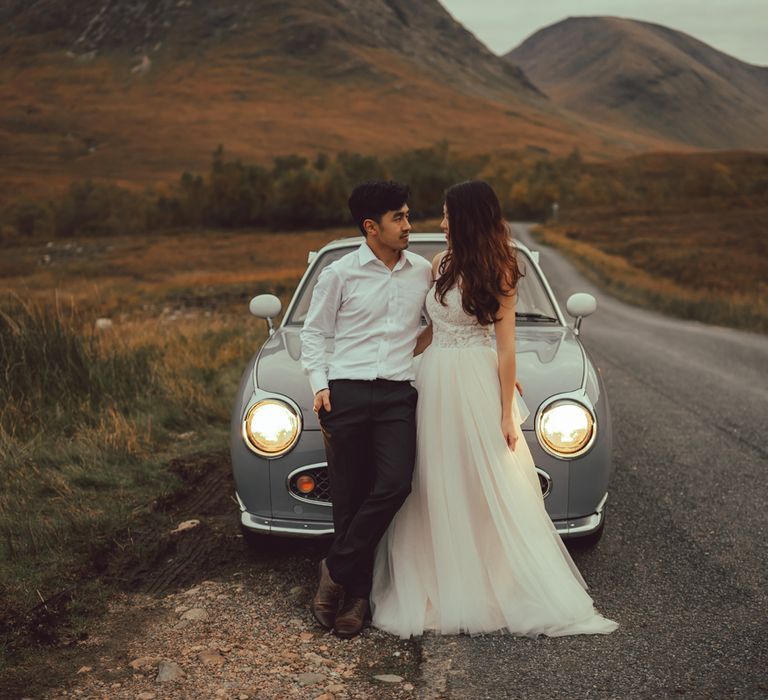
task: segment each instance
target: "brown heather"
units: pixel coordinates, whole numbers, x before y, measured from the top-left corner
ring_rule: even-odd
[[[638,212],[604,207],[571,211],[565,224],[541,226],[534,232],[541,241],[559,248],[596,284],[625,301],[683,318],[759,332],[768,332],[768,242],[762,233],[768,230],[768,208],[726,208],[681,212],[676,211]]]

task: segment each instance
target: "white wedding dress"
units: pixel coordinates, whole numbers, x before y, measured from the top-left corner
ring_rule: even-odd
[[[529,637],[611,633],[619,625],[596,612],[584,581],[546,511],[532,457],[519,425],[523,420],[516,396],[513,410],[518,438],[514,452],[507,445],[501,430],[501,407],[497,357],[491,339],[491,327],[484,327],[462,309],[458,287],[448,291],[445,307],[434,298],[434,286],[427,297],[427,308],[433,323],[433,341],[421,358],[415,382],[419,393],[417,412],[417,455],[411,493],[383,536],[376,552],[372,593],[373,625],[404,638],[431,630],[445,634],[501,631]]]

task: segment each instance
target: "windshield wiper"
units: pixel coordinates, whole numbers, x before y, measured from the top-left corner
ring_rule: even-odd
[[[546,322],[558,322],[558,319],[544,314],[533,312],[516,312],[516,318],[526,320]]]

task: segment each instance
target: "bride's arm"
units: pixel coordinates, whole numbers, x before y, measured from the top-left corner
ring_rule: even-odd
[[[431,322],[418,336],[416,345],[414,351],[414,356],[417,356],[423,352],[431,344],[433,335],[433,328]],[[438,277],[438,267],[441,260],[446,251],[443,251],[434,256],[432,263],[432,273],[433,281]]]
[[[514,393],[516,382],[515,327],[515,312],[516,290],[508,296],[502,295],[498,297],[500,307],[497,316],[499,320],[495,322],[496,343],[498,359],[498,372],[501,390],[502,410],[502,421],[501,428],[508,445],[514,450],[517,437],[514,423],[513,412]]]
[[[432,342],[432,324],[428,324],[421,332],[417,338],[417,340],[413,355],[417,356],[423,352]]]

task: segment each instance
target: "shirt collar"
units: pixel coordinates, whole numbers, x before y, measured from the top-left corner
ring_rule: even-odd
[[[384,263],[379,260],[365,240],[360,246],[358,250],[358,255],[359,263],[361,267],[366,265],[372,261],[377,260],[383,265]],[[401,253],[400,258],[392,270],[393,273],[406,265],[406,264],[411,265],[412,264],[407,251],[403,250]]]

